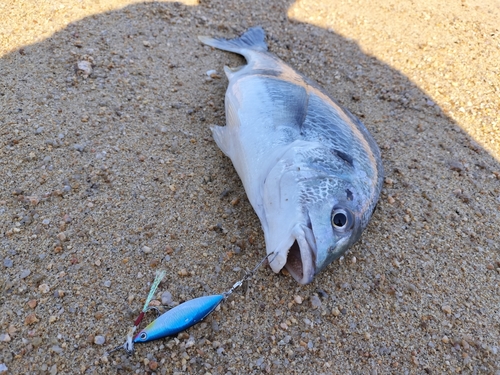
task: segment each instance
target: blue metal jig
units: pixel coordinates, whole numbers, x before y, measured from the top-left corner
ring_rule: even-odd
[[[134,349],[134,343],[141,343],[175,335],[198,323],[215,310],[220,303],[226,299],[239,287],[247,280],[252,277],[257,270],[272,253],[270,253],[260,261],[258,265],[250,272],[245,274],[243,278],[235,283],[229,290],[221,294],[199,297],[185,302],[177,306],[166,312],[153,321],[149,325],[134,336],[135,331],[140,323],[155,290],[164,274],[160,274],[156,277],[143,310],[131,329],[128,330],[126,342],[110,351],[108,354],[123,348],[131,355]]]
[[[202,320],[213,311],[214,311],[224,298],[224,294],[215,295],[200,297],[185,302],[164,313],[136,335],[133,340],[133,343],[137,343],[146,342],[177,334],[196,324]]]

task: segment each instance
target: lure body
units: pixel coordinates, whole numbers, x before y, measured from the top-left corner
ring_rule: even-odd
[[[133,339],[133,343],[139,343],[146,342],[178,334],[180,332],[185,330],[201,321],[214,310],[221,302],[224,298],[224,294],[218,294],[196,298],[185,302],[171,309],[163,314],[138,333]]]

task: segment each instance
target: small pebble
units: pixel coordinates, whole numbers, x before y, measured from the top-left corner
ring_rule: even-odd
[[[105,342],[105,337],[100,335],[96,335],[94,339],[94,343],[97,345],[103,345]]]
[[[220,329],[219,326],[218,322],[215,320],[213,320],[212,323],[212,330],[215,332],[219,332]]]
[[[90,62],[86,61],[79,61],[77,64],[77,69],[82,75],[82,76],[86,78],[91,75],[92,71],[92,67]]]
[[[35,134],[41,134],[44,130],[44,128],[42,127],[38,127],[35,132]]]
[[[37,336],[38,337],[34,337],[31,343],[32,343],[32,344],[35,348],[40,346],[42,343],[42,338]]]
[[[322,303],[318,296],[317,295],[313,295],[311,298],[311,306],[315,309],[321,307]]]
[[[461,172],[464,170],[464,165],[460,162],[453,160],[454,161],[449,161],[448,164],[449,166],[452,171]]]
[[[28,306],[32,309],[34,309],[37,305],[37,300],[33,299],[28,302]]]
[[[11,268],[13,265],[13,261],[11,259],[7,258],[5,258],[3,262],[4,266],[7,268]]]
[[[148,365],[151,370],[154,371],[158,368],[158,362],[154,361],[150,361]]]
[[[39,321],[35,314],[29,314],[25,319],[25,325],[30,325],[34,324]]]
[[[211,343],[213,344],[212,345],[215,350],[216,348],[220,347],[220,343],[219,341],[215,341]]]
[[[28,269],[24,270],[23,270],[20,275],[20,278],[23,279],[27,278],[31,273],[32,272]]]
[[[48,293],[50,290],[49,286],[46,284],[42,284],[38,286],[40,287],[38,288],[41,293],[44,294]]]
[[[161,297],[161,301],[162,305],[169,305],[173,302],[172,295],[169,291],[166,291],[162,293]]]
[[[195,338],[192,336],[191,335],[185,345],[185,347],[186,349],[194,346],[196,342],[195,343]]]
[[[294,296],[294,301],[298,304],[302,304],[303,300],[301,296],[297,295]]]
[[[11,341],[11,337],[7,333],[5,334],[0,334],[0,341],[3,342],[9,342]]]
[[[56,345],[52,346],[51,350],[56,353],[59,354],[60,354],[64,351],[63,350],[60,346]]]
[[[106,280],[103,284],[105,287],[109,288],[111,286],[111,282],[110,280]]]
[[[466,340],[462,340],[461,343],[461,344],[464,349],[464,350],[468,350],[470,349],[470,345],[469,344]]]
[[[149,254],[153,251],[152,250],[151,248],[147,246],[143,246],[142,249],[142,250],[145,254]]]
[[[6,372],[8,371],[8,367],[5,364],[1,363],[0,364],[0,373]]]
[[[334,316],[338,316],[340,315],[340,311],[336,306],[334,309],[333,307],[332,313]]]
[[[449,305],[446,305],[442,306],[442,311],[447,314],[451,314],[452,312],[451,307]]]
[[[178,275],[182,277],[188,276],[189,274],[187,270],[185,269],[180,269],[182,270],[178,271]]]
[[[449,339],[447,336],[443,336],[441,340],[442,342],[446,344],[449,343],[450,340]]]

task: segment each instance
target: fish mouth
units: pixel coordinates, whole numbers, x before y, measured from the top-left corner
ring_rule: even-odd
[[[300,247],[296,239],[293,244],[288,251],[287,260],[285,266],[286,269],[295,280],[299,283],[303,285],[310,283],[313,279],[315,275],[315,257],[309,248],[304,249]]]
[[[315,263],[316,257],[316,249],[314,237],[312,233],[312,229],[306,226],[301,225],[294,228],[291,236],[287,240],[282,242],[282,246],[278,246],[275,250],[278,256],[271,261],[271,266],[276,273],[284,267],[298,283],[304,285],[309,283],[313,280],[316,273],[316,267]]]

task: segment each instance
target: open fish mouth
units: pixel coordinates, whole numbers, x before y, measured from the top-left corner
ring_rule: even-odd
[[[293,245],[289,249],[287,257],[287,261],[285,265],[286,270],[288,271],[295,280],[301,284],[306,284],[310,283],[313,279],[315,274],[315,258],[309,249],[301,249],[297,241],[294,241]]]

